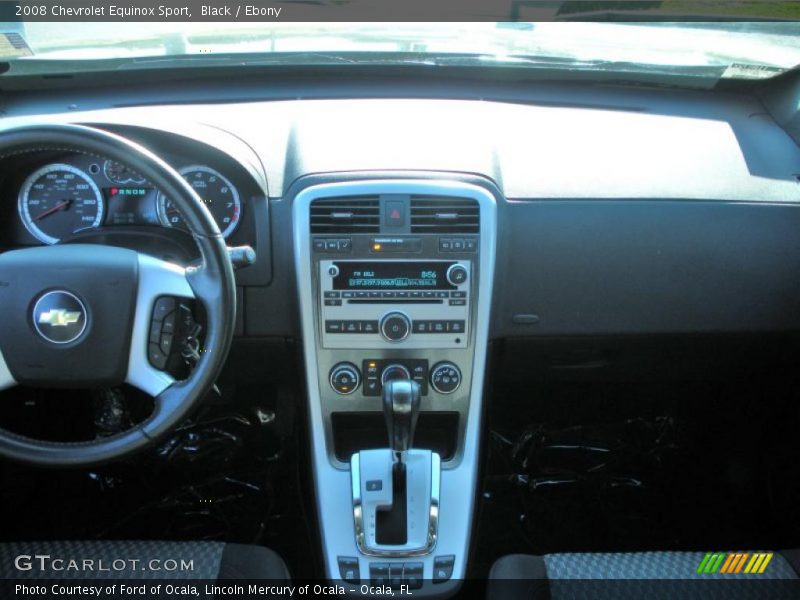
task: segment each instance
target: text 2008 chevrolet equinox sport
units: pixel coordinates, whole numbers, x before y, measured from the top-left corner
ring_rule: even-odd
[[[305,596],[447,598],[800,598],[800,74],[800,30],[794,21],[451,23],[76,23],[4,22],[0,87],[0,563],[3,598],[298,598]]]

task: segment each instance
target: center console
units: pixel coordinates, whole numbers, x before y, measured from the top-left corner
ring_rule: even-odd
[[[427,180],[369,180],[315,185],[298,192],[293,203],[296,270],[302,320],[316,497],[327,577],[358,593],[362,585],[402,587],[419,595],[447,596],[455,592],[464,576],[472,524],[478,461],[478,438],[495,254],[496,206],[494,196],[484,187],[453,181]]]

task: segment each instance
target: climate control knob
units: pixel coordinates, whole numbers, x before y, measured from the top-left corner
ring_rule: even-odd
[[[446,273],[447,281],[452,285],[458,286],[466,282],[468,274],[466,268],[460,264],[453,264],[448,269]]]
[[[383,316],[380,322],[380,333],[387,341],[394,342],[401,342],[407,338],[411,330],[411,321],[406,315],[400,312],[390,312]]]
[[[358,368],[351,363],[346,362],[342,362],[335,365],[330,371],[329,380],[331,386],[335,392],[341,395],[347,395],[351,394],[357,390],[360,384],[361,376]]]
[[[430,384],[435,391],[442,394],[450,394],[454,392],[459,388],[462,378],[461,372],[457,365],[448,361],[444,361],[436,364],[432,369],[430,375]]]
[[[399,380],[403,380],[412,379],[409,370],[403,365],[395,363],[387,366],[383,369],[381,376],[381,384],[385,386],[388,381]]]

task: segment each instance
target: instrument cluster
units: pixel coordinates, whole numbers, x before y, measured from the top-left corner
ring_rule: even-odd
[[[17,198],[18,214],[26,230],[44,244],[53,244],[90,228],[132,225],[137,226],[146,225],[188,229],[171,200],[139,174],[119,162],[76,155],[38,166],[22,181]],[[200,164],[188,164],[178,168],[179,172],[194,189],[210,211],[226,239],[234,233],[242,218],[242,203],[238,189],[224,174],[208,166]]]

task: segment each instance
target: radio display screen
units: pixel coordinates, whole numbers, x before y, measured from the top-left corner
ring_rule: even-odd
[[[352,262],[338,262],[334,263],[339,270],[338,275],[333,278],[333,290],[452,290],[458,288],[449,283],[446,278],[447,270],[454,262],[382,262],[354,261]]]

